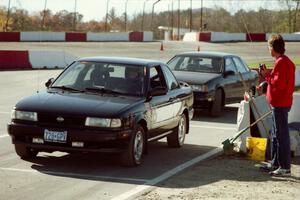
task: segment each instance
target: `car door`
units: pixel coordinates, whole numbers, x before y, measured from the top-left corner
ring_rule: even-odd
[[[239,79],[240,81],[239,77],[238,72],[234,63],[231,57],[225,57],[225,59],[224,74],[225,74],[231,71],[233,74],[224,75],[224,87],[226,99],[226,103],[233,102],[235,101],[238,96],[240,96],[240,92]]]
[[[238,72],[240,72],[242,76],[243,80],[244,80],[247,87],[247,90],[249,90],[251,86],[251,82],[253,81],[251,75],[251,70],[246,66],[245,65],[243,61],[239,58],[237,57],[233,57],[234,62],[237,68]],[[243,91],[244,93],[245,89],[242,84],[243,89],[242,87],[241,90]]]
[[[149,133],[149,138],[154,137],[171,129],[173,120],[173,101],[170,100],[170,92],[168,91],[166,95],[154,96],[151,99],[149,103],[151,108],[151,121]],[[150,80],[149,78],[150,83],[149,84],[149,90],[151,90],[155,88],[156,87],[164,87],[168,89],[167,83],[163,72],[161,66],[157,65],[157,66],[150,67],[149,72]]]
[[[169,100],[172,105],[172,109],[171,111],[173,115],[173,120],[171,125],[171,129],[172,128],[176,127],[180,118],[180,116],[182,113],[182,109],[183,105],[182,104],[182,100],[180,97],[181,92],[179,83],[177,81],[175,77],[171,71],[168,67],[164,65],[162,67],[165,77],[168,89],[168,92]]]

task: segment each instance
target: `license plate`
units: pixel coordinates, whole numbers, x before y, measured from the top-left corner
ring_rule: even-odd
[[[44,132],[44,140],[50,142],[66,143],[67,139],[67,131],[61,131],[63,132],[57,131],[52,131],[45,129]]]

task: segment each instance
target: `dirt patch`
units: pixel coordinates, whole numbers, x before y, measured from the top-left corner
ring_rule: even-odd
[[[294,157],[292,167],[292,176],[286,178],[272,177],[267,173],[259,171],[259,162],[247,160],[243,157],[236,155],[232,156],[221,156],[211,160],[202,162],[190,169],[156,186],[156,188],[150,192],[139,197],[138,200],[163,200],[167,199],[182,200],[207,199],[262,199],[266,200],[283,199],[296,199],[300,194],[300,157]]]

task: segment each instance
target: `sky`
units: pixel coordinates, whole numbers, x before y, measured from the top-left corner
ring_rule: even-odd
[[[106,14],[106,3],[108,2],[109,11],[113,6],[116,10],[118,16],[125,12],[125,4],[126,0],[16,0],[11,0],[11,7],[23,8],[27,10],[31,13],[40,11],[44,9],[45,1],[47,1],[47,9],[53,10],[53,14],[54,13],[61,10],[66,10],[70,12],[74,12],[75,2],[77,2],[77,12],[84,15],[83,21],[96,20],[102,20]],[[233,13],[240,9],[249,10],[249,9],[256,10],[260,7],[270,9],[274,9],[278,8],[277,0],[203,0],[203,7],[207,7],[212,8],[217,6],[222,7],[229,11]],[[127,13],[129,17],[133,15],[138,13],[142,13],[143,9],[144,1],[145,3],[145,13],[152,13],[152,5],[157,0],[127,0]],[[178,0],[162,0],[155,5],[155,12],[163,11],[167,11],[172,9],[172,1],[173,3],[173,9],[176,10],[178,9]],[[190,4],[191,0],[180,0],[180,9],[186,9],[190,8]],[[201,0],[192,0],[192,8],[194,9],[201,8]],[[9,0],[0,0],[0,6],[4,6],[7,7]]]

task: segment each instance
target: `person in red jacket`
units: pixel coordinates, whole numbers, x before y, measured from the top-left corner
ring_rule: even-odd
[[[272,35],[268,41],[268,46],[271,56],[275,58],[275,64],[273,69],[270,73],[265,67],[261,70],[261,75],[264,77],[268,84],[267,93],[267,99],[272,109],[273,121],[273,125],[271,142],[272,160],[267,166],[263,167],[263,169],[269,171],[270,175],[277,176],[291,176],[291,162],[290,141],[288,123],[288,113],[292,105],[293,99],[293,95],[295,84],[295,65],[285,54],[285,43],[281,35],[276,34]]]

